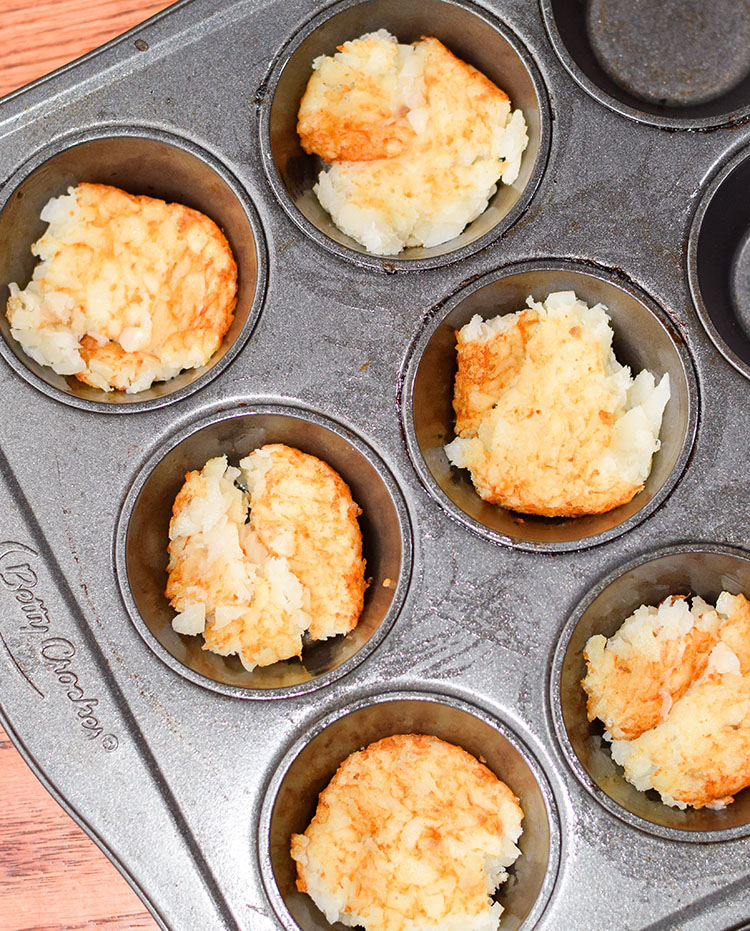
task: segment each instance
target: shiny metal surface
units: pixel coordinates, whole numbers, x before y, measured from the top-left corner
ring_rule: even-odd
[[[656,791],[639,792],[623,778],[621,769],[614,764],[603,738],[601,722],[587,720],[585,694],[579,685],[586,672],[583,650],[588,639],[595,634],[613,635],[623,620],[642,604],[656,605],[671,595],[698,595],[713,605],[721,592],[742,593],[750,587],[750,553],[716,545],[694,544],[649,553],[622,567],[611,577],[601,582],[576,610],[561,635],[552,669],[550,698],[556,731],[572,767],[590,793],[610,811],[635,826],[673,840],[706,843],[733,839],[750,834],[750,793],[744,792],[724,811],[687,809],[683,811],[662,804]]]
[[[549,259],[504,267],[474,281],[451,296],[418,333],[409,358],[402,399],[404,429],[413,463],[428,491],[456,519],[493,541],[539,552],[575,550],[609,540],[628,530],[659,506],[677,482],[690,455],[698,421],[698,391],[692,362],[684,339],[665,314],[647,296],[595,266]],[[467,471],[452,468],[442,447],[454,437],[453,385],[456,372],[455,332],[478,314],[484,319],[523,308],[529,294],[537,301],[558,290],[572,290],[590,306],[600,302],[607,306],[615,336],[612,346],[619,361],[637,372],[645,368],[654,373],[669,375],[671,397],[664,414],[661,435],[663,447],[655,456],[645,488],[627,504],[601,515],[575,518],[545,518],[523,515],[486,503],[477,495]]]
[[[44,199],[81,173],[171,192],[219,219],[237,251],[246,294],[236,340],[208,372],[124,405],[86,396],[21,362],[2,327],[0,431],[0,706],[3,722],[27,759],[138,888],[163,926],[176,931],[317,927],[291,887],[283,835],[304,820],[318,783],[346,748],[393,727],[430,727],[470,742],[528,800],[526,851],[507,896],[510,927],[722,931],[750,918],[750,838],[746,836],[747,791],[694,842],[647,807],[631,811],[605,793],[578,739],[580,694],[558,702],[549,674],[574,681],[575,636],[599,619],[586,605],[630,567],[666,550],[672,578],[705,585],[690,569],[702,547],[748,560],[750,425],[747,375],[718,351],[695,309],[688,278],[690,228],[713,184],[750,145],[743,108],[689,120],[641,118],[573,78],[548,32],[551,3],[508,0],[442,3],[434,17],[449,45],[481,62],[485,49],[462,34],[467,21],[499,35],[517,52],[539,102],[539,159],[529,170],[529,197],[446,254],[375,262],[314,226],[294,203],[273,160],[272,125],[291,146],[292,91],[277,115],[274,90],[303,79],[302,44],[317,52],[316,25],[357,21],[351,0],[328,10],[304,0],[187,0],[122,40],[0,103],[0,259],[4,283],[31,270],[27,249],[41,229],[35,214]],[[488,312],[504,280],[542,270],[607,292],[622,353],[675,375],[675,396],[646,507],[607,528],[555,530],[548,541],[513,539],[508,525],[489,531],[450,511],[422,439],[427,399],[446,429],[446,355],[416,393],[417,361],[438,321],[486,299]],[[167,558],[158,549],[176,481],[204,452],[235,451],[261,435],[292,436],[331,455],[368,504],[364,523],[374,575],[397,579],[397,589],[373,584],[367,643],[322,657],[314,678],[237,682],[231,669],[206,669],[170,631],[158,581]],[[363,29],[376,8],[429,27],[409,5],[362,5]],[[276,802],[291,785],[294,797],[285,816]],[[728,290],[741,280],[727,259]],[[161,166],[151,174],[149,150]]]
[[[540,0],[548,36],[567,71],[591,96],[629,118],[661,127],[705,130],[713,127],[735,125],[750,119],[750,55],[748,45],[750,8],[745,0],[717,0],[709,5],[700,0],[664,0],[657,4],[642,0]]]
[[[703,192],[691,224],[688,242],[688,273],[692,296],[701,321],[709,336],[723,356],[743,374],[750,379],[750,205],[747,194],[750,177],[750,151],[744,149],[721,167]]]
[[[404,3],[399,0],[343,0],[306,23],[283,50],[272,68],[260,107],[260,138],[269,182],[286,213],[315,242],[339,256],[364,266],[395,271],[415,271],[444,266],[448,262],[462,260],[496,239],[525,211],[540,181],[547,160],[551,127],[547,95],[533,59],[518,37],[506,28],[502,21],[479,6],[459,0],[422,0],[418,3]],[[435,247],[408,247],[397,258],[374,256],[336,227],[311,190],[324,163],[301,149],[297,133],[297,111],[309,77],[311,61],[351,38],[383,27],[406,43],[427,35],[437,37],[461,58],[480,70],[506,90],[514,107],[522,107],[527,122],[529,141],[518,179],[511,185],[500,185],[485,211],[454,239]]]

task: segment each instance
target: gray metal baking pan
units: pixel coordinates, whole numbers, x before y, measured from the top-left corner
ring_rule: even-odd
[[[214,365],[135,398],[97,395],[29,364],[2,323],[2,532],[0,540],[0,704],[3,722],[29,764],[128,878],[163,927],[176,931],[326,929],[324,917],[294,889],[287,839],[312,813],[316,794],[347,752],[386,733],[415,728],[456,740],[484,757],[519,795],[527,811],[522,857],[500,899],[507,908],[502,927],[719,931],[750,921],[750,789],[725,812],[675,813],[629,791],[580,710],[581,644],[591,630],[610,631],[629,606],[677,587],[711,597],[721,588],[750,591],[750,410],[747,258],[750,89],[734,34],[746,27],[746,4],[718,0],[703,35],[682,38],[707,7],[696,0],[678,5],[681,19],[636,15],[638,4],[544,0],[345,1],[329,7],[300,0],[186,0],[96,53],[0,102],[0,284],[28,275],[41,204],[76,180],[103,181],[197,205],[223,225],[239,259],[242,293],[237,323]],[[450,431],[450,359],[444,333],[475,306],[490,311],[551,285],[607,296],[623,361],[670,370],[675,384],[653,480],[634,509],[597,522],[518,521],[483,510],[441,456]],[[403,41],[433,33],[523,101],[533,141],[518,188],[497,194],[486,215],[446,248],[375,260],[333,231],[308,194],[316,166],[297,147],[293,129],[297,98],[312,56],[375,26],[391,27]],[[229,662],[211,664],[168,628],[159,542],[179,473],[220,448],[232,455],[279,436],[330,456],[368,507],[362,523],[372,572],[367,621],[359,638],[259,676],[245,675]],[[692,78],[677,47],[707,50]],[[622,11],[629,12],[627,42],[614,43]],[[716,46],[736,54],[723,72]],[[656,61],[671,61],[666,84]]]

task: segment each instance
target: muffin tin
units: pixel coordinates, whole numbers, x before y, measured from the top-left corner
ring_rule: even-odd
[[[623,47],[630,60],[603,66],[608,46],[591,24],[618,12],[611,3],[515,0],[339,3],[325,9],[299,0],[189,0],[82,61],[0,102],[0,236],[3,283],[28,277],[40,206],[75,180],[110,181],[135,192],[176,198],[209,214],[224,228],[239,261],[241,297],[236,325],[213,365],[138,396],[104,396],[35,367],[20,352],[1,321],[3,528],[0,545],[0,704],[4,726],[40,778],[116,863],[166,929],[316,930],[331,927],[294,888],[286,838],[312,813],[315,795],[348,752],[387,733],[416,729],[446,737],[483,757],[525,802],[524,854],[498,897],[506,907],[503,928],[728,929],[750,919],[748,789],[726,813],[676,813],[634,793],[604,756],[582,710],[580,649],[588,631],[611,632],[635,604],[677,587],[705,595],[750,589],[746,474],[750,451],[747,172],[750,137],[744,77],[684,101],[655,92],[633,43]],[[539,522],[487,511],[441,452],[452,428],[450,330],[476,311],[514,310],[549,287],[569,287],[609,305],[621,360],[671,374],[672,394],[650,483],[632,506],[601,519]],[[498,193],[488,213],[451,244],[386,260],[368,256],[334,232],[308,195],[315,164],[296,149],[294,114],[309,58],[341,40],[382,25],[408,41],[427,31],[496,78],[527,111],[533,139],[518,186]],[[172,633],[162,587],[169,508],[182,474],[212,454],[236,457],[268,439],[291,441],[338,467],[360,502],[370,585],[363,628],[349,639],[320,645],[297,661],[249,674]],[[700,41],[733,39],[720,29]]]
[[[455,293],[420,330],[409,355],[402,394],[403,423],[411,458],[427,489],[452,516],[487,538],[515,547],[544,552],[574,550],[608,540],[628,530],[657,507],[678,480],[691,451],[697,423],[697,386],[690,356],[682,335],[646,295],[594,266],[567,261],[544,260],[506,266],[477,279]],[[484,502],[475,491],[468,472],[451,467],[443,447],[454,435],[453,387],[457,370],[455,333],[477,314],[486,319],[525,308],[527,295],[540,302],[553,291],[574,291],[589,307],[601,303],[607,306],[614,335],[613,348],[617,359],[636,373],[646,369],[658,379],[665,373],[669,375],[670,399],[664,413],[660,435],[663,448],[655,454],[645,488],[628,503],[603,514],[576,518],[544,518],[519,514]]]
[[[641,604],[657,605],[671,595],[698,595],[713,605],[723,590],[746,592],[750,583],[750,554],[724,546],[697,543],[690,546],[678,546],[647,554],[622,567],[587,594],[568,622],[560,638],[552,669],[550,696],[556,732],[571,766],[591,794],[614,814],[640,828],[674,840],[709,843],[750,835],[750,793],[742,792],[733,804],[723,811],[686,809],[682,810],[664,805],[655,790],[641,793],[621,777],[602,736],[604,729],[600,721],[588,722],[586,711],[586,696],[579,685],[587,670],[582,653],[589,638],[597,634],[612,637],[625,617],[629,617]]]
[[[547,159],[550,133],[550,118],[547,97],[537,67],[521,40],[479,6],[446,0],[422,0],[417,4],[405,4],[397,0],[365,0],[335,4],[305,24],[276,57],[260,109],[260,138],[268,180],[289,217],[317,243],[344,258],[369,267],[414,270],[440,267],[470,255],[501,235],[526,208],[538,184]],[[460,58],[470,62],[509,94],[513,109],[522,108],[527,122],[528,142],[518,179],[511,185],[500,184],[487,209],[454,239],[433,247],[409,247],[396,257],[375,257],[334,225],[312,190],[324,162],[302,150],[297,133],[297,110],[311,73],[311,62],[320,55],[328,54],[343,42],[384,26],[403,43],[416,41],[425,35],[436,36]]]
[[[296,744],[291,747],[275,771],[266,790],[259,828],[261,873],[266,891],[283,926],[291,931],[301,927],[323,929],[331,927],[309,898],[295,888],[296,869],[288,853],[288,838],[294,833],[303,833],[315,813],[318,795],[328,784],[342,760],[362,747],[397,733],[428,734],[461,746],[482,760],[505,781],[513,785],[527,820],[535,825],[535,831],[525,831],[518,842],[521,855],[498,896],[503,908],[503,928],[512,929],[533,925],[543,911],[555,881],[559,862],[560,834],[554,799],[547,780],[530,752],[514,732],[464,702],[427,692],[407,691],[369,694],[315,723]]]
[[[185,397],[219,374],[242,349],[257,322],[264,296],[268,263],[265,244],[257,213],[242,186],[219,162],[189,140],[148,127],[97,127],[65,138],[38,152],[3,186],[0,230],[2,281],[26,286],[38,261],[28,248],[48,227],[38,216],[49,198],[65,194],[70,186],[83,179],[190,206],[210,216],[220,226],[233,251],[238,268],[238,292],[234,320],[219,349],[204,367],[188,370],[135,395],[120,391],[105,392],[89,387],[72,376],[64,377],[30,359],[12,337],[5,313],[0,322],[0,351],[18,374],[55,399],[93,411],[105,405],[109,411],[143,411]],[[17,230],[29,231],[21,240]]]
[[[131,487],[119,520],[116,541],[117,573],[121,591],[131,617],[147,644],[174,670],[196,683],[238,697],[290,697],[329,683],[363,660],[388,633],[404,600],[410,580],[412,543],[407,507],[397,484],[383,461],[349,430],[307,410],[276,405],[240,405],[229,411],[221,411],[204,422],[192,425],[149,461]],[[247,671],[236,657],[223,657],[202,649],[203,638],[178,635],[170,625],[175,613],[164,594],[164,539],[168,539],[172,505],[188,471],[200,470],[209,459],[223,455],[234,466],[250,451],[268,443],[283,443],[325,460],[346,482],[363,514],[359,517],[368,585],[359,622],[350,635],[305,644],[302,663],[294,659]]]

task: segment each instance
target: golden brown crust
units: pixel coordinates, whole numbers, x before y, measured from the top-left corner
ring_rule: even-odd
[[[574,517],[605,513],[630,501],[644,486],[619,477],[613,462],[604,470],[602,466],[614,443],[615,399],[606,382],[607,375],[600,341],[577,325],[573,313],[540,319],[537,310],[528,309],[513,315],[513,322],[479,340],[457,333],[457,372],[454,389],[457,435],[468,443],[463,452],[477,493],[483,500],[522,513],[550,517]]]
[[[316,813],[304,834],[291,837],[291,853],[297,864],[297,888],[304,893],[323,887],[331,889],[344,913],[365,923],[368,928],[398,931],[408,928],[439,923],[447,917],[472,919],[485,914],[490,905],[485,878],[485,856],[502,856],[508,864],[518,835],[523,814],[513,792],[486,767],[461,748],[426,734],[398,734],[378,741],[347,757],[320,796]]]
[[[309,628],[312,639],[324,639],[335,634],[347,633],[355,627],[362,612],[367,584],[365,580],[365,562],[362,556],[362,537],[357,518],[362,511],[353,500],[349,487],[335,470],[321,459],[282,444],[268,444],[264,448],[273,460],[267,475],[263,492],[254,498],[251,519],[259,537],[271,555],[285,556],[292,571],[309,590],[311,623]],[[290,532],[293,538],[290,552],[287,545],[280,551],[277,541]]]
[[[370,36],[338,46],[338,51],[347,54],[349,62],[332,57],[323,59],[318,69],[313,72],[300,103],[297,128],[302,147],[306,152],[317,154],[330,163],[336,160],[365,161],[396,156],[403,152],[414,132],[405,117],[405,111],[394,112],[392,94],[395,84],[397,48],[395,43],[383,43],[379,37]],[[380,70],[372,71],[374,61],[380,62]]]
[[[237,296],[237,266],[225,237],[213,221],[192,208],[141,195],[136,196],[110,186],[86,183],[78,185],[78,201],[86,228],[80,242],[65,246],[65,261],[74,272],[69,289],[56,288],[72,296],[77,307],[86,304],[90,284],[104,282],[121,272],[135,290],[121,296],[128,304],[113,307],[113,323],[108,327],[110,339],[103,343],[87,335],[81,341],[81,356],[90,369],[76,375],[82,381],[97,386],[90,373],[105,370],[113,388],[124,389],[154,363],[181,369],[180,360],[185,358],[187,367],[205,363],[215,353],[232,322]],[[151,334],[146,346],[127,352],[117,340],[122,324],[117,320],[130,304],[143,307],[151,317]]]
[[[493,131],[487,116],[491,112],[511,113],[508,95],[474,68],[458,59],[437,38],[422,39],[427,46],[423,76],[428,104],[432,114],[428,130],[417,135],[408,127],[402,129],[403,117],[391,126],[397,141],[395,145],[388,136],[388,145],[394,145],[393,151],[378,152],[375,146],[367,153],[367,165],[349,164],[348,179],[356,193],[355,201],[360,207],[387,210],[396,190],[404,197],[436,204],[443,202],[447,190],[453,196],[464,190],[471,190],[474,184],[472,166],[454,164],[453,156],[448,167],[441,157],[444,153],[456,153],[469,146],[477,158],[482,150],[491,151]],[[497,179],[503,161],[497,160]],[[339,156],[336,161],[354,161]]]
[[[618,655],[613,656],[614,668],[608,670],[606,685],[606,725],[615,738],[632,740],[653,727],[664,717],[664,711],[681,698],[693,681],[704,673],[711,651],[719,639],[712,632],[693,627],[683,640],[663,640],[659,656],[651,659],[639,655],[627,660]],[[602,714],[602,695],[589,693],[587,704],[588,721],[592,721]],[[580,682],[585,690],[589,691],[587,680]],[[584,658],[588,661],[589,657],[584,650]]]
[[[620,728],[626,727],[635,737],[618,740],[612,745],[615,759],[623,762],[626,777],[640,788],[654,788],[671,804],[675,802],[698,809],[708,806],[721,807],[732,802],[736,793],[750,786],[750,602],[742,595],[733,596],[726,620],[715,616],[715,629],[686,638],[685,671],[665,669],[659,680],[658,660],[652,666],[653,681],[648,681],[636,656],[631,666],[632,682],[618,681],[625,669],[616,670],[614,685],[617,700],[628,696],[635,705],[612,716]],[[640,730],[654,716],[654,688],[660,683],[665,692],[675,696],[665,704],[664,713],[648,730]],[[665,666],[674,660],[675,644],[670,644],[662,657]],[[723,651],[724,659],[714,657]]]
[[[365,582],[361,532],[357,519],[360,512],[343,480],[326,462],[283,444],[268,444],[241,461],[250,492],[245,494],[233,481],[240,470],[228,470],[224,456],[209,461],[201,471],[190,472],[176,497],[170,527],[169,562],[166,594],[176,611],[190,613],[176,624],[186,624],[193,633],[203,631],[204,647],[225,656],[238,653],[247,667],[264,666],[302,654],[302,635],[307,629],[314,640],[347,633],[357,625],[364,603]]]
[[[460,436],[472,435],[477,433],[482,421],[498,398],[518,377],[524,360],[525,348],[531,333],[538,324],[537,314],[532,311],[523,311],[518,318],[518,324],[509,331],[504,339],[496,339],[480,342],[464,338],[460,331],[456,331],[456,341],[458,369],[455,381],[453,406],[456,414],[455,432]]]
[[[447,168],[435,157],[444,152],[457,152],[467,145],[477,152],[490,151],[493,131],[487,118],[489,113],[510,113],[509,97],[479,71],[456,57],[435,37],[423,37],[420,41],[425,50],[423,78],[427,100],[433,114],[428,132],[415,133],[407,119],[405,106],[394,112],[391,105],[391,86],[395,79],[395,43],[393,72],[379,79],[351,66],[335,63],[338,81],[334,86],[325,86],[320,70],[313,73],[301,102],[298,118],[298,130],[304,151],[318,155],[330,162],[367,162],[360,166],[353,165],[349,180],[357,192],[356,203],[363,208],[384,209],[397,189],[406,198],[422,198],[437,203],[445,196],[446,186],[455,193],[473,185],[469,166]],[[356,40],[345,45],[361,48],[364,53],[373,40]]]
[[[509,96],[485,75],[471,65],[458,58],[437,37],[422,37],[421,42],[426,43],[431,49],[428,68],[425,73],[425,81],[428,86],[443,85],[444,77],[448,77],[457,103],[462,94],[468,94],[472,102],[491,103],[495,105],[502,103],[509,103]]]
[[[394,116],[388,103],[383,100],[374,81],[361,75],[352,74],[348,81],[336,88],[328,90],[325,97],[325,107],[313,108],[312,96],[315,88],[309,85],[301,101],[297,129],[302,147],[307,154],[316,154],[328,162],[339,160],[364,161],[392,157],[401,153],[414,133],[405,117]],[[354,97],[359,103],[355,109],[352,105]]]

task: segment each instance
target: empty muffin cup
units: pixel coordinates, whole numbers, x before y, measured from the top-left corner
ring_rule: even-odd
[[[306,24],[282,50],[269,75],[260,110],[260,132],[264,166],[271,186],[285,211],[298,226],[319,245],[359,265],[390,270],[421,269],[441,266],[474,253],[509,228],[526,208],[540,180],[547,159],[550,120],[546,94],[538,72],[527,50],[513,33],[479,6],[455,0],[423,0],[419,3],[404,3],[399,0],[347,0],[332,6]],[[412,246],[393,257],[374,256],[337,228],[311,189],[325,163],[302,150],[297,131],[297,114],[316,56],[332,55],[341,43],[384,28],[402,43],[410,43],[424,36],[438,38],[459,58],[476,67],[509,95],[512,108],[522,108],[528,127],[529,143],[522,160],[519,176],[512,185],[499,184],[486,209],[454,239],[430,248]]]
[[[640,791],[624,779],[623,769],[613,762],[600,721],[589,722],[587,718],[587,697],[580,683],[587,671],[583,651],[589,638],[597,633],[610,638],[639,605],[655,606],[671,595],[697,595],[713,605],[721,592],[750,594],[750,554],[728,546],[696,544],[665,548],[629,563],[593,587],[576,609],[564,629],[554,656],[550,687],[550,697],[554,726],[565,756],[584,788],[609,811],[631,825],[653,834],[675,840],[702,842],[728,840],[750,834],[750,787],[739,793],[734,802],[721,810],[687,808],[683,810],[664,804],[655,790]]]
[[[664,0],[658,4],[634,0],[540,0],[545,23],[553,47],[571,76],[595,99],[626,117],[663,127],[695,129],[734,124],[750,118],[750,19],[744,6],[727,0],[707,4],[702,0]]]
[[[136,628],[150,648],[173,670],[191,681],[218,692],[242,698],[268,698],[297,695],[325,685],[354,668],[377,647],[392,626],[407,594],[411,567],[411,530],[404,500],[389,470],[366,443],[346,428],[311,411],[279,405],[240,405],[213,415],[183,430],[172,440],[166,452],[161,449],[141,469],[128,494],[118,524],[116,539],[116,564],[121,593]],[[225,455],[232,466],[255,449],[270,443],[284,443],[323,460],[342,476],[363,513],[359,516],[368,585],[358,625],[347,635],[306,643],[300,660],[295,658],[247,671],[236,656],[222,656],[203,649],[204,637],[177,634],[170,623],[175,615],[166,598],[169,528],[173,503],[188,471],[202,468],[210,458]]]
[[[0,196],[0,277],[3,309],[7,301],[9,281],[23,287],[30,281],[36,261],[29,248],[47,228],[39,216],[46,202],[82,181],[113,186],[135,195],[145,195],[194,208],[212,219],[225,235],[238,266],[238,292],[234,318],[220,346],[206,365],[183,371],[168,381],[156,382],[149,388],[131,395],[123,391],[106,392],[89,386],[72,376],[60,375],[30,358],[12,336],[5,312],[0,315],[0,352],[18,374],[47,395],[78,408],[107,413],[138,412],[180,400],[219,374],[238,354],[255,328],[264,297],[267,268],[265,243],[257,213],[237,180],[213,157],[190,141],[147,127],[104,127],[60,140],[40,151],[9,180]]]
[[[560,852],[560,831],[555,803],[549,784],[537,761],[517,735],[508,727],[477,708],[455,698],[426,692],[397,692],[364,697],[314,723],[290,748],[274,771],[264,797],[259,824],[259,858],[264,887],[278,919],[287,931],[329,931],[342,925],[331,925],[307,895],[296,890],[296,868],[290,853],[291,835],[304,832],[316,811],[319,793],[326,787],[342,762],[352,753],[391,735],[414,733],[432,735],[462,748],[481,761],[518,796],[524,813],[523,832],[517,844],[523,853],[509,870],[510,878],[500,887],[495,897],[504,908],[501,920],[502,931],[534,926],[543,913],[556,879]]]
[[[459,290],[434,312],[419,332],[407,355],[402,400],[402,415],[408,452],[425,488],[453,518],[491,541],[530,551],[569,551],[608,541],[630,529],[654,511],[669,494],[685,467],[694,439],[697,421],[697,383],[685,340],[662,310],[647,296],[628,283],[591,266],[566,261],[526,262],[490,273]],[[572,290],[587,304],[605,303],[614,333],[613,347],[617,360],[635,373],[647,368],[658,379],[665,373],[669,374],[671,396],[662,418],[660,451],[655,452],[646,485],[631,501],[605,513],[572,518],[552,518],[521,514],[484,501],[476,492],[468,470],[452,466],[443,448],[454,438],[455,413],[453,407],[454,382],[457,369],[456,332],[478,314],[484,319],[522,310],[529,295],[539,302],[552,292]]]
[[[731,364],[746,377],[750,379],[750,198],[746,195],[750,188],[750,149],[744,149],[721,168],[705,189],[693,220],[688,243],[688,274],[693,300],[703,326],[716,347]]]

